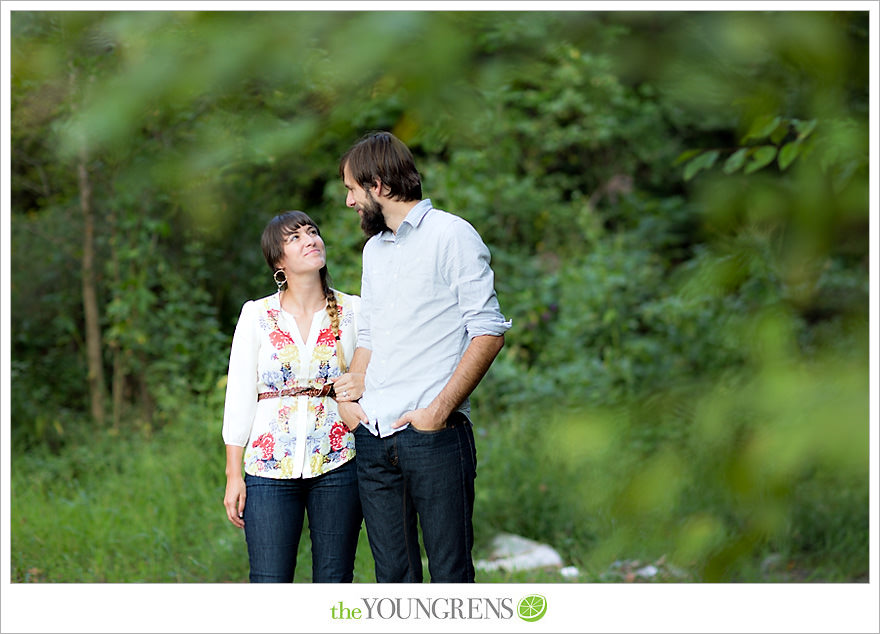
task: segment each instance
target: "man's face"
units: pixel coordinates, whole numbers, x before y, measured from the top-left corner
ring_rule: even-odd
[[[347,164],[344,169],[343,181],[347,190],[346,205],[356,210],[361,220],[361,227],[367,236],[371,237],[388,229],[384,218],[382,204],[374,198],[371,190],[365,189],[352,178]]]

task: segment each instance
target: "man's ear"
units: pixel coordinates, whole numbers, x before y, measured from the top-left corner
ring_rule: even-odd
[[[381,179],[376,178],[372,187],[374,197],[386,196],[388,191],[390,191],[390,189],[382,183]]]

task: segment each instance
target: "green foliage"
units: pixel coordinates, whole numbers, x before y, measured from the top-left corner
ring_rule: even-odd
[[[149,436],[145,431],[122,435],[109,431],[91,430],[91,444],[70,448],[61,455],[30,454],[12,461],[11,506],[15,521],[10,524],[14,555],[11,562],[12,582],[87,583],[246,583],[248,576],[247,550],[242,531],[228,523],[222,503],[225,485],[223,445],[219,442],[223,391],[218,387],[179,407],[174,423]],[[366,535],[362,530],[357,559],[355,581],[368,582],[375,580]],[[311,557],[307,529],[300,544],[296,582],[311,581]]]
[[[220,513],[220,400],[231,334],[242,302],[274,290],[258,246],[261,228],[278,211],[300,208],[320,222],[336,288],[359,292],[362,237],[336,173],[339,156],[368,129],[391,129],[412,147],[433,203],[472,222],[491,248],[501,309],[514,323],[501,354],[473,397],[480,435],[479,538],[483,544],[500,529],[551,542],[597,579],[614,559],[667,555],[702,580],[751,580],[771,550],[837,581],[862,575],[866,559],[866,427],[868,279],[867,15],[848,12],[23,12],[12,15],[12,303],[13,532],[16,580],[215,580],[216,569],[244,578],[243,552]],[[95,432],[88,416],[80,260],[84,242],[76,164],[82,159],[93,190],[106,388],[124,396],[120,429]],[[136,508],[114,507],[133,481],[155,481]],[[113,533],[130,527],[133,549],[157,558],[136,560]],[[76,545],[105,541],[121,553],[91,556]],[[191,534],[159,526],[151,514],[200,528]],[[59,478],[24,477],[34,459]],[[158,499],[168,490],[192,492],[173,506]],[[44,517],[61,517],[68,528],[53,535]],[[372,574],[359,554],[360,580]],[[183,405],[207,403],[199,413]]]
[[[181,403],[176,423],[148,439],[143,432],[118,435],[99,430],[90,431],[91,442],[67,449],[62,456],[31,454],[16,456],[12,462],[11,503],[15,520],[10,524],[14,556],[11,563],[12,581],[75,582],[192,582],[246,580],[247,564],[243,541],[228,524],[222,509],[223,485],[222,452],[217,443],[216,405],[208,408],[204,400],[188,405]]]
[[[810,362],[788,357],[790,349],[768,351],[766,346],[756,346],[748,366],[724,385],[699,380],[659,392],[641,406],[601,410],[593,407],[523,411],[504,423],[494,425],[482,436],[482,499],[478,500],[491,526],[551,542],[590,575],[598,576],[615,560],[631,557],[668,560],[700,581],[756,581],[754,565],[773,554],[796,567],[798,576],[810,568],[815,578],[834,581],[861,578],[867,574],[868,488],[864,474],[868,466],[864,358],[841,360],[833,356]],[[757,335],[768,343],[776,340],[785,322],[769,321]],[[508,513],[509,500],[516,500],[517,514]],[[517,477],[525,469],[535,477]],[[832,382],[823,373],[834,370]]]
[[[685,181],[692,180],[700,171],[709,170],[717,163],[723,152],[726,156],[722,168],[723,174],[730,175],[742,170],[747,175],[769,166],[775,161],[780,171],[786,171],[801,154],[807,155],[816,151],[816,146],[811,135],[818,125],[817,119],[803,121],[796,119],[789,120],[780,116],[764,115],[753,122],[750,131],[742,138],[742,143],[755,142],[759,145],[701,151],[692,149],[684,152],[676,159],[676,163],[683,163],[683,177]],[[820,134],[819,150],[825,157],[823,162],[827,169],[840,173],[840,168],[834,164],[841,159],[848,163],[848,173],[863,166],[864,151],[860,149],[845,157],[835,153],[828,157],[826,147],[840,145],[834,139],[841,122],[831,121],[825,124],[829,129]],[[848,121],[843,124],[858,127],[858,122]]]
[[[640,422],[622,409],[527,410],[497,421],[481,410],[476,411],[479,472],[475,523],[477,559],[487,557],[487,542],[501,530],[553,544],[567,563],[580,567],[582,582],[602,581],[612,562],[625,557],[658,558],[662,555],[696,581],[755,581],[762,572],[752,570],[769,552],[813,571],[817,581],[850,581],[866,573],[867,523],[867,481],[860,475],[867,462],[865,430],[857,424],[842,429],[827,412],[858,422],[866,405],[857,398],[864,388],[858,363],[835,365],[838,380],[830,385],[816,367],[771,367],[766,370],[802,404],[800,412],[788,412],[777,389],[767,389],[767,375],[756,375],[738,390],[710,392],[699,383],[656,398],[644,411],[663,416],[662,436],[644,439]],[[70,448],[60,455],[20,454],[13,458],[11,488],[12,582],[137,583],[196,582],[203,583],[244,582],[247,578],[247,555],[242,533],[227,522],[223,508],[223,450],[218,441],[223,392],[220,387],[182,406],[174,422],[149,436],[144,432],[121,435],[92,429],[90,444]],[[559,582],[558,576],[532,571],[514,575],[479,573],[478,582]],[[367,537],[362,531],[356,562],[356,583],[374,581]],[[310,555],[307,537],[300,543],[297,582],[309,582]],[[753,400],[755,390],[767,396],[760,407],[746,413],[739,404]],[[642,453],[633,453],[634,440],[641,436]],[[836,439],[831,453],[823,450],[830,436]]]

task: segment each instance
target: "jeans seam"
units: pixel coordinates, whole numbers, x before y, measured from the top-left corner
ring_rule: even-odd
[[[466,482],[464,449],[462,440],[462,436],[459,432],[458,436],[459,452],[460,482],[461,482],[460,493],[461,498],[464,504],[464,510],[466,511],[467,500],[466,491]],[[462,514],[461,523],[464,540],[463,546],[465,551],[467,551],[467,527],[466,512]],[[467,576],[467,569],[464,571]],[[465,565],[467,568],[467,564],[465,561]]]
[[[408,582],[412,583],[415,582],[413,563],[411,559],[412,548],[408,527],[408,516],[407,509],[408,489],[405,477],[402,494],[403,530],[405,547],[407,556]]]
[[[461,486],[460,494],[466,511],[468,506],[467,483],[470,478],[466,473],[467,469],[465,451],[468,452],[467,460],[473,460],[473,455],[470,438],[467,426],[462,424],[458,437],[460,450]],[[465,513],[462,514],[462,524],[464,541],[465,559],[464,563],[465,567],[464,573],[468,580],[473,581],[470,577],[472,565],[472,518],[469,523]],[[474,478],[475,476],[475,463],[474,465]]]
[[[416,568],[412,559],[412,545],[410,541],[409,522],[409,483],[407,478],[400,463],[400,459],[399,450],[396,445],[400,439],[392,436],[392,443],[395,447],[398,461],[397,465],[391,464],[400,472],[403,484],[402,489],[402,515],[404,542],[406,553],[406,558],[408,582],[412,583],[416,582],[415,573]],[[415,538],[418,544],[418,531]],[[415,514],[415,507],[411,510]]]

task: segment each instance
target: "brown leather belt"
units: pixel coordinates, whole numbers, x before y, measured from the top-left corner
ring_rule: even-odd
[[[279,391],[258,393],[258,401],[270,398],[278,398],[284,396],[296,396],[319,397],[326,396],[335,397],[334,384],[328,383],[319,388],[309,387],[304,387],[292,388]]]

